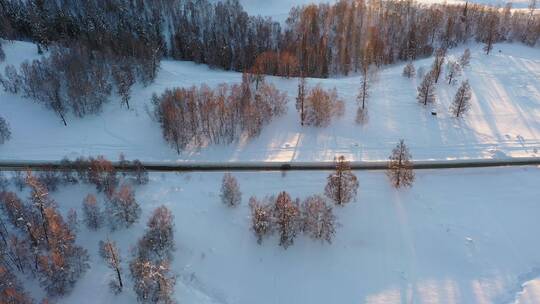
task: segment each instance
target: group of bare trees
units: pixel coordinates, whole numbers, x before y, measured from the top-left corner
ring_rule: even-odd
[[[37,102],[54,111],[61,119],[63,123],[67,125],[66,115],[70,113],[77,117],[82,117],[100,112],[104,104],[108,102],[114,86],[121,99],[121,103],[129,108],[130,90],[136,80],[135,75],[143,75],[134,71],[134,65],[128,64],[129,59],[112,61],[102,53],[91,50],[82,45],[74,45],[69,48],[53,47],[49,56],[30,62],[25,62],[20,66],[19,73],[15,67],[8,65],[5,69],[5,77],[0,76],[0,82],[6,91],[12,93],[18,93]]]
[[[445,60],[446,50],[438,49],[431,70],[424,76],[420,85],[417,89],[417,101],[426,106],[436,101],[436,85],[443,71],[443,67]],[[465,113],[470,108],[471,90],[468,80],[464,80],[457,91],[450,108],[452,115],[459,117]],[[470,50],[466,49],[459,60],[449,60],[446,69],[446,80],[450,86],[457,83],[457,78],[461,76],[463,68],[467,67],[470,63]],[[412,78],[414,68],[411,62],[405,66],[403,73],[405,77]]]
[[[478,4],[425,4],[412,1],[385,1],[341,0],[333,4],[308,5],[292,8],[284,27],[268,18],[248,15],[237,0],[212,2],[206,0],[154,1],[142,0],[135,4],[127,0],[87,1],[82,6],[79,0],[49,1],[14,1],[2,0],[0,15],[0,37],[12,39],[30,39],[38,43],[40,50],[58,42],[65,46],[77,42],[94,50],[120,57],[129,57],[142,64],[145,74],[153,78],[163,54],[176,59],[191,60],[217,67],[245,72],[252,70],[258,73],[288,76],[326,77],[335,74],[346,74],[360,70],[362,57],[379,66],[402,60],[410,60],[431,55],[437,46],[449,48],[474,40],[485,44],[488,54],[497,41],[518,41],[534,46],[540,36],[540,18],[534,12],[536,1],[532,0],[530,10],[513,10],[510,4],[502,9]]]
[[[326,198],[320,195],[312,195],[302,201],[298,198],[293,200],[290,195],[284,191],[275,196],[269,196],[261,200],[251,196],[249,203],[252,223],[251,228],[255,235],[259,244],[268,236],[275,232],[279,233],[279,245],[286,249],[293,244],[298,234],[303,233],[313,239],[331,243],[336,231],[337,222],[332,207],[328,202],[327,197],[338,206],[343,206],[351,201],[356,197],[359,185],[357,178],[352,172],[345,158],[341,157],[336,160],[336,171],[328,176],[325,191]]]
[[[0,249],[2,253],[0,261],[0,274],[2,270],[11,272],[17,271],[25,275],[36,277],[49,297],[60,296],[69,293],[79,278],[89,267],[88,261],[89,257],[86,250],[75,244],[76,237],[77,221],[75,213],[70,212],[66,221],[56,207],[56,203],[49,195],[49,190],[32,173],[28,171],[25,181],[30,190],[30,196],[28,201],[23,201],[14,192],[0,192],[0,209],[4,215],[0,219]],[[14,290],[20,293],[21,299],[25,298],[17,286]],[[27,303],[16,301],[12,303]]]
[[[242,84],[229,86],[223,83],[214,90],[204,85],[199,88],[179,88],[165,91],[160,97],[153,96],[155,119],[160,123],[165,140],[179,153],[189,146],[196,147],[213,144],[230,143],[244,135],[250,138],[258,136],[264,126],[271,122],[273,118],[283,115],[286,111],[286,95],[278,90],[271,84],[262,81],[256,86],[256,80],[252,74],[244,74]]]
[[[251,228],[255,235],[259,244],[267,237],[275,232],[279,233],[279,245],[286,249],[293,244],[298,234],[302,233],[316,240],[324,241],[331,243],[336,231],[337,222],[332,208],[327,202],[325,198],[319,195],[310,196],[301,203],[299,198],[293,200],[287,192],[283,191],[276,196],[278,197],[271,196],[260,200],[255,197],[251,197],[249,203],[251,210],[251,215],[252,223]]]
[[[176,276],[170,271],[170,264],[173,258],[172,254],[175,249],[174,236],[174,218],[171,211],[163,205],[154,210],[147,224],[147,228],[145,233],[138,243],[135,249],[134,256],[129,265],[131,276],[133,280],[133,288],[140,303],[173,303],[177,302],[173,298],[174,286],[176,282]],[[118,282],[120,282],[120,276],[118,273]]]
[[[299,233],[303,233],[314,239],[331,243],[336,231],[337,222],[331,205],[327,203],[327,198],[337,206],[342,207],[356,199],[359,187],[358,177],[352,172],[350,163],[341,155],[335,161],[335,172],[329,174],[324,192],[326,196],[316,195],[307,197],[303,202],[298,198],[293,200],[289,194],[284,191],[275,196],[268,196],[262,199],[251,197],[249,201],[251,212],[251,229],[254,233],[259,244],[266,238],[276,232],[279,234],[279,245],[286,249],[293,244],[295,239]],[[402,139],[392,151],[389,158],[387,174],[394,188],[411,187],[415,178],[412,162],[412,155]],[[223,179],[222,190],[222,199],[225,193],[231,193],[230,189],[235,189],[239,193],[236,181],[230,174],[226,174]],[[224,191],[224,187],[230,190]]]
[[[345,110],[345,105],[343,101],[338,98],[337,90],[335,88],[331,90],[325,90],[319,85],[318,85],[311,89],[306,91],[306,82],[304,77],[299,78],[298,93],[296,100],[296,108],[300,115],[300,122],[303,127],[305,125],[319,127],[325,127],[329,125],[334,117],[338,117],[343,115]]]

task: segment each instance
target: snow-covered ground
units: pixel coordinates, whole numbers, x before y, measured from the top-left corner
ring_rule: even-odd
[[[144,225],[153,209],[163,204],[173,211],[175,218],[175,237],[177,246],[173,268],[179,277],[175,295],[179,303],[192,304],[221,303],[250,304],[291,303],[505,303],[540,303],[539,282],[532,280],[540,275],[540,243],[538,239],[540,206],[536,190],[540,180],[540,168],[536,167],[417,171],[417,179],[412,189],[391,189],[384,172],[359,171],[360,190],[357,201],[334,211],[341,225],[332,244],[322,244],[300,235],[288,250],[278,247],[277,235],[267,239],[259,247],[250,229],[248,198],[253,195],[260,197],[286,190],[295,198],[323,192],[327,172],[290,172],[283,178],[280,173],[235,173],[243,193],[242,205],[234,209],[223,206],[218,197],[222,173],[150,174],[150,184],[135,189],[143,211],[141,221],[131,229],[111,233],[105,229],[92,233],[82,226],[77,241],[91,252],[91,268],[77,284],[72,294],[59,300],[58,304],[77,303],[136,303],[130,284],[120,296],[114,296],[108,291],[107,282],[113,274],[97,256],[98,241],[108,237],[119,243],[124,261],[123,267],[126,275],[130,248],[143,233]],[[62,212],[79,207],[85,195],[96,190],[91,186],[79,185],[62,188],[53,194]],[[37,298],[42,293],[31,280],[25,282]]]
[[[163,140],[159,126],[149,116],[151,95],[171,87],[240,82],[242,76],[238,73],[216,70],[190,62],[164,61],[156,82],[147,88],[137,86],[133,91],[132,110],[121,108],[117,96],[106,106],[101,114],[80,119],[69,116],[67,128],[54,113],[29,100],[0,91],[0,114],[8,120],[12,129],[12,140],[0,147],[0,159],[58,160],[64,156],[95,155],[102,154],[115,160],[122,151],[129,158],[151,161],[329,161],[339,154],[353,160],[384,160],[398,140],[403,137],[409,145],[416,160],[432,160],[537,156],[540,143],[540,50],[517,44],[496,44],[493,54],[486,56],[481,49],[481,45],[472,44],[471,66],[466,68],[460,80],[469,79],[473,91],[472,108],[462,120],[451,117],[448,108],[458,87],[441,83],[438,87],[438,100],[433,107],[425,108],[416,101],[416,89],[421,79],[407,79],[401,76],[403,64],[384,67],[379,73],[369,101],[369,122],[363,126],[355,124],[356,100],[360,79],[359,75],[329,79],[308,79],[308,85],[313,86],[319,83],[328,88],[336,87],[340,96],[346,103],[346,114],[326,128],[301,127],[294,105],[298,80],[266,77],[280,89],[287,92],[289,97],[289,112],[266,126],[259,138],[249,141],[240,141],[227,146],[213,146],[187,151],[178,156]],[[5,42],[4,46],[7,56],[6,62],[0,65],[2,72],[6,63],[19,64],[26,59],[37,58],[35,45],[22,42]],[[423,67],[427,70],[432,62],[430,58],[415,62],[416,68]],[[454,59],[461,55],[463,47],[450,50],[449,58]],[[438,112],[437,117],[431,116],[431,109]]]

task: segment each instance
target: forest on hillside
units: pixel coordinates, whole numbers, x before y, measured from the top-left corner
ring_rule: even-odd
[[[46,1],[42,0],[20,1],[0,0],[0,37],[8,39],[31,40],[46,49],[56,44],[83,47],[90,51],[103,53],[105,58],[121,59],[141,68],[149,82],[153,79],[160,59],[166,57],[181,60],[189,60],[223,69],[284,76],[325,77],[359,71],[362,64],[390,64],[400,60],[409,60],[429,56],[438,48],[451,48],[471,40],[487,44],[504,41],[515,41],[534,46],[540,37],[540,18],[535,12],[536,2],[532,1],[528,10],[512,10],[511,3],[502,8],[469,3],[461,4],[424,4],[413,1],[386,1],[342,0],[333,5],[325,4],[296,7],[291,10],[285,26],[273,21],[269,18],[248,15],[237,0],[230,0],[211,3],[206,0],[159,0],[155,1],[133,0],[80,1],[76,0]]]

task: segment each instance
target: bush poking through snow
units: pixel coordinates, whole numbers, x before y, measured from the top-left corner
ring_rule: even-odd
[[[389,158],[389,162],[387,174],[390,179],[392,184],[395,188],[406,187],[411,187],[414,181],[415,177],[412,166],[412,157],[407,146],[405,145],[404,140],[401,140],[393,150]]]
[[[241,194],[238,183],[235,177],[229,173],[225,173],[222,180],[221,192],[220,197],[223,203],[230,207],[234,207],[240,204],[241,200]]]
[[[352,172],[350,168],[350,163],[346,161],[344,156],[339,156],[335,161],[336,171],[327,177],[327,184],[325,188],[325,195],[333,201],[337,206],[343,206],[356,198],[359,185],[358,179]]]

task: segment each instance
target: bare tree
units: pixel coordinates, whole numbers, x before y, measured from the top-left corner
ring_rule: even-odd
[[[77,213],[75,209],[71,208],[68,210],[67,219],[67,225],[70,230],[74,233],[78,232],[79,228],[79,222]]]
[[[148,258],[154,260],[172,260],[172,253],[175,249],[174,238],[174,218],[172,212],[164,206],[160,206],[154,210],[147,224],[147,231],[140,241],[139,246],[141,253]]]
[[[263,238],[271,233],[273,229],[272,218],[272,209],[270,205],[266,203],[261,202],[254,197],[250,197],[249,204],[251,211],[251,221],[252,223],[251,228],[255,234],[257,238],[257,243],[261,245]]]
[[[486,45],[482,48],[486,53],[486,55],[490,55],[489,54],[493,48],[493,44],[497,41],[499,35],[498,31],[499,25],[499,18],[496,11],[493,7],[488,13],[487,18],[486,16],[487,21],[485,21],[486,25],[484,34],[483,35],[482,41]]]
[[[148,172],[140,160],[136,159],[132,163],[135,168],[135,169],[132,173],[133,177],[134,177],[137,184],[142,185],[146,184],[150,181],[149,180]]]
[[[469,48],[465,49],[463,54],[462,55],[459,60],[459,64],[464,68],[468,66],[469,66],[470,62],[471,54],[470,50],[468,49]]]
[[[18,73],[16,68],[12,65],[6,65],[4,72],[5,72],[5,78],[0,77],[0,83],[4,88],[5,91],[9,93],[16,94],[21,90],[22,84],[22,79],[20,75]]]
[[[417,100],[425,106],[429,103],[433,103],[434,102],[436,98],[435,91],[435,83],[434,79],[433,72],[428,72],[425,76],[417,90],[418,91]]]
[[[116,229],[119,227],[123,227],[128,228],[136,222],[140,218],[141,209],[135,198],[135,196],[131,186],[124,184],[119,189],[112,197],[108,202],[107,211],[112,229]]]
[[[116,242],[108,240],[106,241],[100,241],[99,246],[99,251],[100,255],[110,269],[114,270],[116,274],[116,280],[112,280],[109,285],[111,289],[116,294],[122,292],[123,286],[122,275],[121,262],[121,257],[117,247]]]
[[[411,61],[404,67],[402,75],[405,77],[410,78],[414,78],[416,74],[415,68]]]
[[[221,192],[220,196],[223,203],[231,207],[237,206],[241,201],[241,194],[236,178],[229,173],[225,173],[222,180]]]
[[[464,114],[470,107],[470,100],[472,96],[471,92],[471,88],[467,80],[462,82],[462,83],[455,95],[454,100],[450,108],[450,112],[457,117]]]
[[[103,222],[102,217],[103,216],[95,196],[89,193],[83,201],[83,213],[84,221],[89,229],[96,230],[100,228]]]
[[[448,61],[447,65],[446,78],[447,82],[448,80],[448,84],[455,84],[457,80],[455,79],[460,76],[461,76],[461,67],[459,63],[455,61]]]
[[[335,161],[336,171],[327,177],[327,184],[325,188],[325,195],[333,201],[333,202],[339,206],[343,206],[348,203],[356,197],[359,186],[359,183],[357,178],[352,172],[350,168],[350,163],[346,161],[344,156],[339,156]]]
[[[4,53],[3,47],[1,42],[0,44],[0,63],[4,62],[6,58],[5,51]]]
[[[285,191],[280,193],[277,197],[275,201],[274,208],[274,216],[277,230],[279,231],[280,236],[280,240],[279,245],[286,249],[293,244],[299,230],[300,210],[297,202],[293,202],[289,194]]]
[[[319,195],[314,195],[306,198],[302,206],[303,231],[311,237],[316,240],[326,241],[330,244],[335,234],[336,219],[331,206],[328,206],[324,198]]]
[[[357,97],[357,101],[359,102],[361,109],[365,109],[368,97],[369,97],[370,93],[371,82],[373,81],[374,77],[374,71],[367,62],[363,62],[361,66],[361,82],[358,96]]]
[[[437,83],[442,72],[446,54],[446,50],[442,48],[438,48],[435,53],[435,57],[434,61],[432,65],[432,69],[431,69],[433,77],[434,82]]]
[[[412,157],[407,146],[405,145],[404,140],[400,140],[398,144],[393,150],[391,155],[389,158],[389,162],[387,174],[391,181],[392,185],[396,188],[405,187],[409,187],[413,184],[415,177],[413,170],[412,163]]]
[[[336,89],[326,91],[319,85],[312,89],[306,99],[305,110],[305,124],[318,127],[324,127],[329,125],[333,117],[337,117],[344,114],[344,102],[338,98]]]
[[[128,109],[130,108],[129,103],[131,92],[131,87],[135,84],[136,80],[135,81],[135,76],[131,67],[129,64],[122,64],[113,66],[112,73],[113,78],[116,86],[118,95],[121,97],[122,103],[126,105]]]
[[[305,88],[306,82],[305,77],[301,76],[299,79],[298,88],[298,94],[296,100],[296,108],[300,113],[300,117],[301,125],[304,126],[305,120],[305,100],[306,96]]]
[[[170,273],[169,261],[157,261],[157,262],[146,260],[142,257],[138,255],[130,264],[130,270],[134,283],[133,288],[137,296],[137,300],[141,303],[148,304],[152,304],[156,303],[163,304],[171,304],[176,303],[173,297],[174,288],[176,281],[176,277]]]
[[[11,133],[10,128],[8,123],[4,118],[0,116],[0,144],[4,144],[6,142],[11,139]]]

